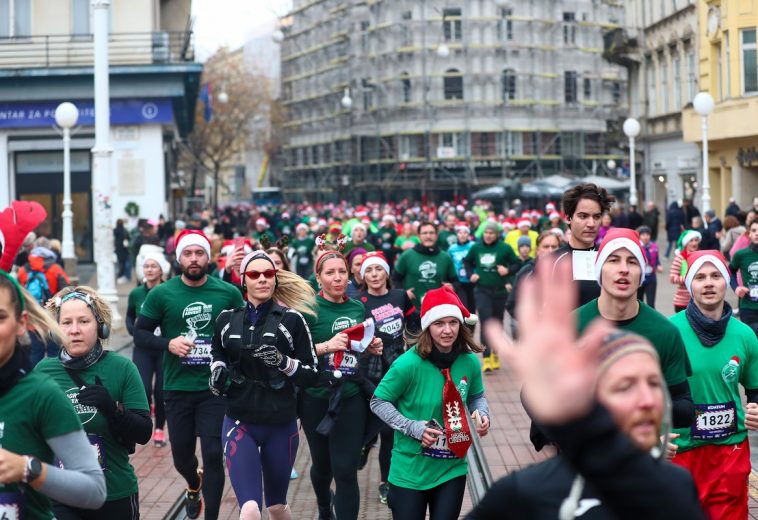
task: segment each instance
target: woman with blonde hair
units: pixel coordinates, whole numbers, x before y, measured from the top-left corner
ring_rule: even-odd
[[[3,497],[3,506],[0,510],[20,511],[30,519],[53,519],[50,499],[84,508],[95,509],[102,505],[106,494],[104,477],[74,409],[63,391],[45,375],[31,369],[28,353],[23,345],[27,332],[33,332],[42,337],[51,337],[60,344],[64,344],[66,336],[52,319],[13,277],[0,269],[0,415],[3,419],[3,434],[0,452],[0,493]],[[60,461],[64,468],[53,462]]]
[[[247,301],[244,306],[222,312],[217,319],[211,348],[212,358],[209,386],[214,395],[227,395],[227,405],[223,423],[224,449],[230,479],[238,501],[241,520],[260,519],[263,506],[263,489],[269,518],[273,520],[290,520],[292,515],[287,503],[287,491],[298,443],[296,386],[305,387],[315,384],[318,379],[315,354],[304,315],[315,315],[315,295],[307,282],[294,273],[277,269],[275,260],[264,251],[258,250],[247,255],[241,262],[240,271]]]
[[[137,368],[131,361],[115,352],[103,349],[110,335],[111,311],[106,301],[92,288],[83,285],[62,289],[48,302],[47,308],[68,338],[57,358],[45,358],[34,370],[45,374],[64,391],[74,406],[87,434],[88,439],[97,453],[100,465],[106,477],[107,498],[105,504],[97,511],[87,511],[78,506],[56,502],[53,506],[57,520],[133,519],[139,517],[139,506],[137,478],[128,456],[134,452],[135,444],[146,444],[151,438],[152,428],[146,396]]]

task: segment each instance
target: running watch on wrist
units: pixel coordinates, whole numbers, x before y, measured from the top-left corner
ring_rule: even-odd
[[[39,478],[42,472],[42,464],[40,460],[36,457],[32,456],[25,456],[25,461],[26,461],[23,480],[24,483],[31,483],[38,478]]]

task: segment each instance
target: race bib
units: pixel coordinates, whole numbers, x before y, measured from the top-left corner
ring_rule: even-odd
[[[301,265],[308,265],[310,261],[310,258],[306,256],[300,256],[298,260],[298,263]]]
[[[211,344],[209,339],[201,339],[199,338],[194,340],[194,344],[193,348],[187,356],[181,358],[181,362],[183,365],[192,366],[209,365],[211,361]]]
[[[463,268],[459,270],[458,275],[460,279],[465,279],[467,278],[467,274],[465,268]]]
[[[24,495],[20,492],[0,492],[0,520],[23,520],[24,518],[25,504]]]
[[[339,367],[336,367],[334,361],[334,353],[329,354],[327,362],[328,368],[331,372],[339,368],[343,376],[351,376],[357,374],[358,361],[358,357],[348,351],[345,351]]]
[[[691,438],[699,440],[709,440],[725,438],[735,434],[737,430],[736,415],[736,405],[732,400],[731,402],[715,404],[695,404],[695,421],[691,428]]]
[[[381,325],[380,325],[378,330],[383,333],[390,335],[394,338],[399,337],[402,332],[403,321],[399,318],[397,318]]]
[[[446,435],[443,431],[443,434],[438,436],[434,444],[427,448],[422,448],[422,455],[438,459],[457,459],[456,455],[449,449]]]
[[[758,301],[758,285],[749,285],[749,296],[752,301]]]
[[[652,266],[648,265],[647,265],[645,269],[645,271],[646,275],[650,275],[652,274],[654,270]]]
[[[572,261],[573,281],[583,280],[596,281],[595,272],[595,260],[597,253],[596,251],[572,251]]]

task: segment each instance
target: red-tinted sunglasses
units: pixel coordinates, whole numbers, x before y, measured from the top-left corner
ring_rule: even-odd
[[[261,275],[268,279],[274,278],[276,274],[277,270],[275,269],[268,269],[262,272],[253,270],[247,271],[244,273],[246,277],[252,280],[257,280]]]

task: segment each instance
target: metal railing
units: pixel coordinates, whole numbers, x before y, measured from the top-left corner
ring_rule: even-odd
[[[0,38],[0,68],[10,69],[91,66],[94,62],[94,44],[92,34],[85,35],[37,35],[25,37]],[[109,37],[109,59],[111,65],[167,64],[194,61],[193,33],[189,31],[175,32],[163,32],[140,33],[112,33]]]

